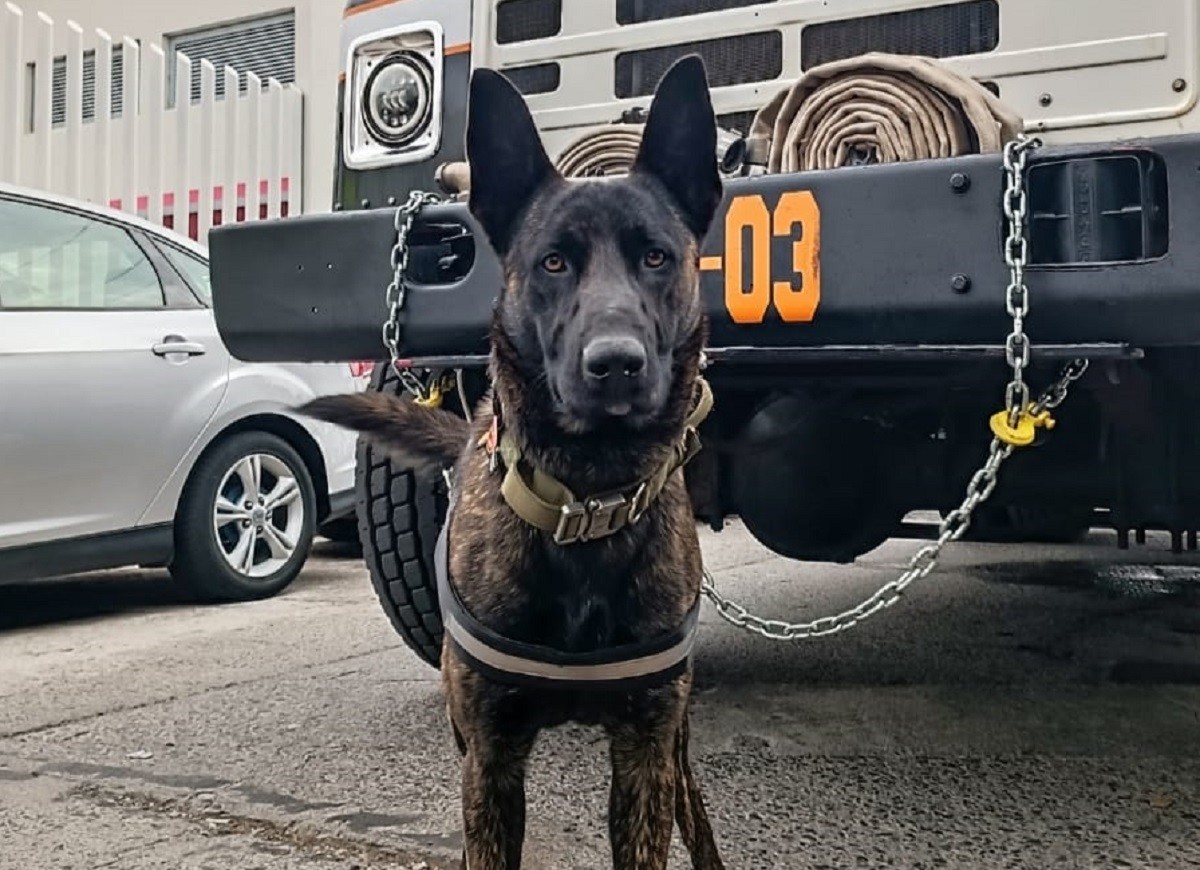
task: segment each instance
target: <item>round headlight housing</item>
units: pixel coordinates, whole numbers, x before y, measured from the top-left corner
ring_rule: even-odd
[[[367,130],[379,143],[389,147],[404,147],[422,135],[428,127],[433,113],[433,70],[425,58],[412,52],[400,51],[384,57],[369,74],[364,84],[362,95],[362,111]]]

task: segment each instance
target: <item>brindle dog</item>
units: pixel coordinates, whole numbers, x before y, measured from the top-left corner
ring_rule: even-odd
[[[554,476],[576,493],[603,492],[641,480],[663,465],[678,442],[692,405],[708,330],[698,291],[698,250],[721,199],[714,116],[703,64],[692,56],[673,65],[658,86],[635,165],[627,177],[565,180],[551,164],[521,95],[500,74],[480,69],[471,81],[467,147],[472,176],[469,206],[502,263],[506,283],[496,304],[491,334],[491,390],[469,424],[454,414],[378,393],[321,398],[301,412],[362,432],[409,464],[454,466],[457,500],[448,533],[450,579],[470,614],[506,638],[575,653],[652,640],[676,629],[700,595],[701,552],[682,472],[675,472],[639,521],[604,539],[561,545],[517,516],[501,495],[502,471],[491,468],[485,442],[496,412],[528,463]],[[507,685],[479,674],[446,642],[441,658],[452,730],[463,757],[464,863],[472,870],[513,870],[520,867],[526,815],[525,764],[540,730],[573,721],[603,726],[611,741],[610,833],[614,867],[623,870],[666,868],[674,816],[695,868],[713,870],[723,867],[687,753],[691,664],[667,684],[613,693]]]

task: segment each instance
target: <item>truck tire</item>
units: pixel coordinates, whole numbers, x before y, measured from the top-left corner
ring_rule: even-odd
[[[443,633],[433,568],[433,551],[447,508],[447,491],[441,474],[436,471],[416,471],[398,464],[386,453],[359,437],[357,452],[356,488],[360,540],[374,590],[396,633],[421,660],[435,667],[439,667]],[[405,394],[399,379],[390,364],[376,364],[368,389],[398,395]]]

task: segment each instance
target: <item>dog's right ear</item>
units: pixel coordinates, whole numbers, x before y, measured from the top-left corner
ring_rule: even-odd
[[[527,105],[518,90],[503,75],[488,69],[478,69],[473,74],[470,87],[466,145],[471,174],[469,208],[487,234],[497,254],[503,256],[511,244],[517,219],[539,188],[552,179],[559,177],[545,150]]]

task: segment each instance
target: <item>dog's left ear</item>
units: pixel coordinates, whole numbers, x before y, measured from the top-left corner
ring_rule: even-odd
[[[722,197],[722,187],[717,164],[717,143],[716,120],[703,63],[697,55],[689,55],[674,63],[659,83],[650,111],[633,171],[653,175],[665,186],[682,212],[689,227],[698,238],[704,238]]]

